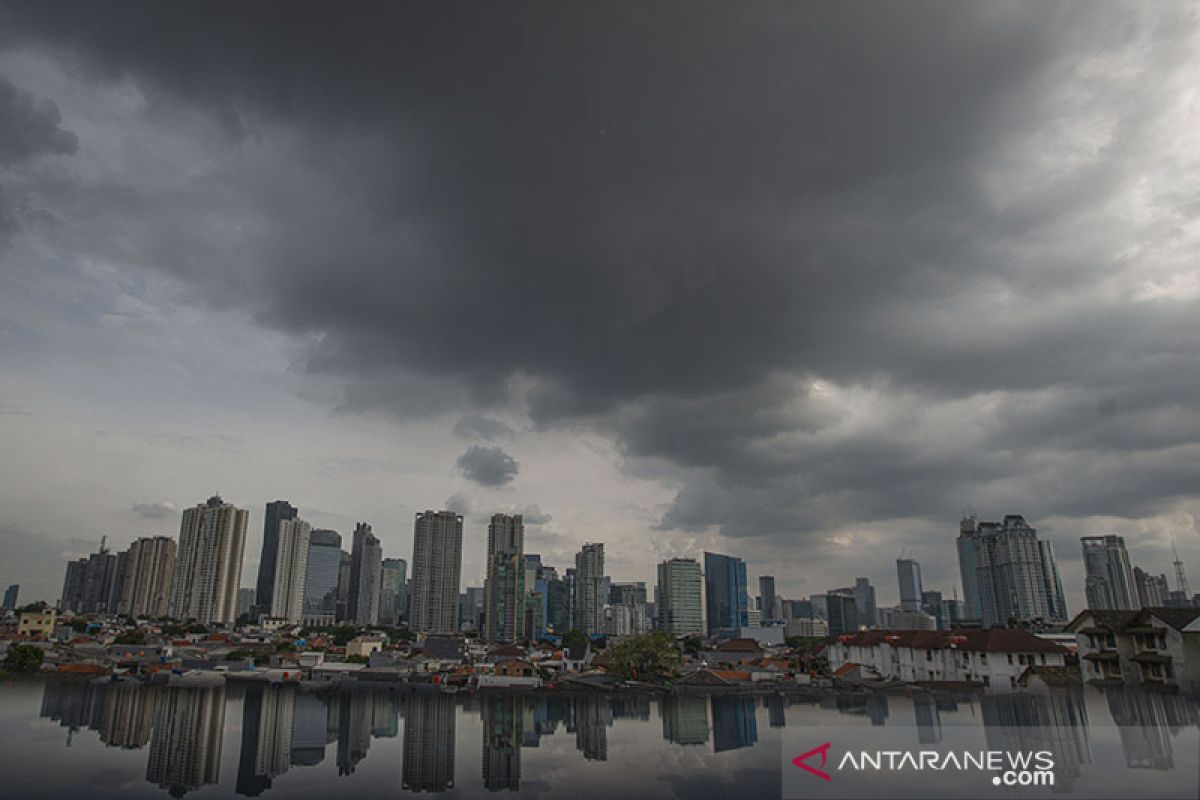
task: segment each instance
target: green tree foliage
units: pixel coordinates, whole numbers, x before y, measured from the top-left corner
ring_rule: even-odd
[[[19,644],[13,644],[9,649],[3,664],[4,668],[8,671],[16,673],[30,673],[38,671],[43,661],[43,651],[31,645]]]
[[[683,656],[672,637],[661,630],[621,640],[608,649],[608,672],[621,680],[635,680],[649,682],[665,680],[677,674]]]
[[[123,632],[114,639],[114,644],[127,645],[144,645],[146,642],[146,635],[144,631],[140,630],[135,630]]]
[[[564,634],[562,640],[562,646],[569,648],[577,644],[584,645],[588,644],[588,637],[581,631],[577,629],[571,629]]]

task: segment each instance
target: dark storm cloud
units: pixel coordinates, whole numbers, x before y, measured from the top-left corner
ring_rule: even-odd
[[[48,99],[38,97],[16,86],[0,74],[0,245],[20,227],[24,218],[38,215],[41,211],[26,193],[28,178],[23,169],[30,161],[40,156],[66,155],[77,152],[78,140],[74,133],[61,127],[61,116],[57,105]]]
[[[478,445],[472,445],[456,459],[456,466],[463,476],[485,487],[498,487],[510,483],[515,477],[519,470],[518,462],[510,456],[500,447],[486,447]]]
[[[486,412],[517,409],[542,428],[583,425],[613,436],[633,473],[682,481],[683,489],[661,521],[666,528],[721,526],[728,535],[791,533],[912,514],[944,518],[970,503],[1000,512],[1025,503],[1037,513],[1146,512],[1197,485],[1200,308],[1194,297],[1142,299],[1135,294],[1189,243],[1180,231],[1196,206],[1194,186],[1154,188],[1171,173],[1159,129],[1174,111],[1175,74],[1194,49],[1196,14],[1187,5],[895,3],[711,4],[470,6],[365,4],[335,16],[326,5],[22,4],[5,10],[0,44],[45,49],[100,83],[132,79],[156,108],[191,107],[209,114],[244,161],[177,194],[138,181],[78,198],[75,216],[103,228],[133,215],[151,221],[117,242],[89,235],[89,246],[180,276],[213,305],[247,305],[262,323],[309,340],[306,369],[344,380],[346,408],[383,409],[404,417],[461,412],[456,434],[485,440],[510,434]],[[517,465],[502,449],[472,446],[458,460],[465,476],[489,487],[510,482]],[[1152,187],[1144,216],[1120,208],[1143,185]]]

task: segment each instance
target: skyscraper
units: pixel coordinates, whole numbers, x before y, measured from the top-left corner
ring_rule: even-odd
[[[590,635],[604,632],[604,607],[607,597],[604,587],[605,582],[604,567],[604,545],[600,543],[585,543],[580,552],[576,554],[576,573],[575,596],[576,616],[575,625],[584,633]]]
[[[945,615],[944,603],[942,592],[938,591],[922,591],[922,601],[920,610],[934,618],[937,629],[945,629],[949,627],[948,621]]]
[[[657,570],[658,576],[656,600],[659,628],[674,636],[686,636],[704,632],[703,579],[699,563],[695,559],[673,558],[659,564]]]
[[[416,632],[452,633],[457,629],[458,605],[462,558],[462,516],[450,511],[425,511],[417,514],[415,519],[410,620],[410,628]]]
[[[365,523],[358,523],[354,532],[351,556],[351,564],[347,614],[350,622],[357,625],[374,625],[378,623],[382,570],[382,549],[380,541],[375,537],[369,524]]]
[[[307,575],[311,530],[310,523],[297,518],[280,520],[276,533],[277,547],[270,611],[272,617],[286,619],[289,623],[298,624],[303,620],[304,591]]]
[[[775,578],[772,576],[759,576],[759,584],[762,617],[763,622],[776,619],[775,610],[776,599],[775,590]]]
[[[900,595],[900,606],[902,610],[911,611],[920,611],[922,591],[923,591],[920,566],[918,562],[912,559],[901,558],[896,561]]]
[[[1081,541],[1085,573],[1085,590],[1089,609],[1095,610],[1110,609],[1137,609],[1137,590],[1123,537],[1114,535],[1100,536],[1082,537]]]
[[[135,616],[164,617],[168,615],[177,553],[176,540],[163,536],[138,538],[130,545],[127,556],[121,599],[118,609],[120,613]]]
[[[404,595],[407,570],[407,563],[404,559],[394,558],[385,558],[382,563],[381,591],[379,617],[382,625],[399,626],[404,605],[403,601]]]
[[[12,610],[16,608],[19,589],[19,584],[12,584],[5,590],[2,608],[5,610]]]
[[[870,628],[878,625],[878,618],[875,586],[874,588],[867,577],[856,577],[853,590],[858,616],[858,621],[860,625]]]
[[[172,588],[170,616],[179,619],[192,619],[202,624],[233,623],[236,618],[237,597],[243,560],[248,511],[223,502],[219,496],[215,495],[202,504],[183,511],[176,565]]]
[[[1066,620],[1066,609],[1051,548],[1041,546],[1034,529],[1020,515],[1005,515],[1003,522],[981,522],[973,516],[962,519],[957,543],[967,619],[978,619],[987,627],[1007,626],[1010,621],[1027,622],[1038,620],[1061,622]]]
[[[266,504],[264,520],[263,540],[256,586],[256,604],[261,613],[265,614],[270,611],[274,593],[278,546],[278,532],[280,523],[286,520],[296,519],[299,511],[287,501],[277,500]]]
[[[1169,585],[1165,574],[1155,575],[1149,573],[1138,567],[1134,567],[1133,571],[1139,606],[1143,608],[1154,607],[1163,607],[1167,605],[1170,594]]]
[[[738,628],[747,627],[749,623],[749,605],[745,562],[740,558],[705,552],[704,559],[707,629],[709,634],[733,634]]]
[[[309,551],[304,592],[304,618],[322,624],[331,624],[336,620],[338,587],[341,557],[341,535],[336,531],[324,529],[311,530],[309,541]]]
[[[68,563],[61,601],[61,608],[83,614],[112,614],[117,613],[123,587],[127,553],[113,554],[106,545],[106,537],[102,537],[98,551],[83,559]]]
[[[525,595],[524,523],[521,515],[493,514],[488,527],[487,554],[485,586],[485,639],[510,643],[524,637]]]
[[[826,603],[829,635],[834,637],[849,633],[855,633],[858,629],[858,613],[853,595],[850,591],[843,590],[829,592],[825,595]]]

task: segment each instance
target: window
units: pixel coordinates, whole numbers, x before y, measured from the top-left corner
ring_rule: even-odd
[[[1043,654],[1040,654],[1040,662],[1043,666],[1047,663],[1047,659],[1045,653],[1041,653]]]
[[[926,661],[932,661],[932,652],[931,650],[927,650],[925,651]]]
[[[987,653],[985,652],[980,654],[980,663],[986,665],[987,663]]]
[[[1009,665],[1013,664],[1013,657],[1012,653],[1007,653],[1007,660]]]

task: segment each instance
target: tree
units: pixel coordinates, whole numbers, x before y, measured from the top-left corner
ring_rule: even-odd
[[[127,645],[144,645],[146,642],[146,635],[144,631],[139,630],[125,632],[117,636],[114,640],[114,644]]]
[[[669,679],[678,672],[682,656],[672,636],[660,631],[625,638],[608,649],[608,672],[621,680],[634,680],[651,682]]]
[[[42,650],[32,645],[20,644],[10,646],[3,664],[6,670],[16,673],[30,673],[38,671],[43,661],[43,654]]]
[[[586,645],[588,642],[588,638],[583,632],[578,629],[572,628],[563,635],[562,640],[562,644],[564,648],[570,648],[575,645]]]

